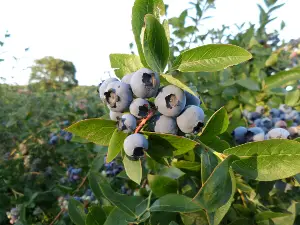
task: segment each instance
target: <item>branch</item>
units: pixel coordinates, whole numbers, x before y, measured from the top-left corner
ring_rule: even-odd
[[[134,133],[138,133],[143,127],[150,118],[154,115],[155,111],[156,110],[151,110],[147,116],[146,118],[142,119],[140,123],[136,129]]]

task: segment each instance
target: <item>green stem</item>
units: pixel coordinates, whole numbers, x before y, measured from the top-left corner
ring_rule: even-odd
[[[148,209],[150,208],[152,193],[152,191],[150,191],[148,198],[147,210]]]

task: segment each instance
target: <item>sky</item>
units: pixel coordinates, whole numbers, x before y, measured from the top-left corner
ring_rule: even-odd
[[[0,77],[6,78],[6,83],[15,84],[27,84],[30,73],[30,67],[36,59],[46,56],[51,56],[73,62],[77,70],[76,77],[79,81],[79,85],[97,85],[102,79],[106,79],[110,70],[109,53],[130,53],[129,44],[134,41],[131,29],[131,10],[134,0],[18,0],[0,0],[0,41],[5,41],[5,45],[0,48],[0,58],[4,58],[5,62],[0,62]],[[244,22],[258,23],[259,13],[256,3],[262,3],[264,0],[216,0],[216,9],[209,11],[206,15],[214,18],[207,20],[200,28],[204,30],[215,28],[221,28],[222,24],[230,26]],[[277,0],[287,4],[273,14],[279,18],[270,24],[269,30],[278,29],[282,20],[286,22],[286,27],[281,33],[281,37],[287,40],[299,38],[300,34],[298,14],[300,0]],[[188,0],[165,0],[164,2],[169,5],[168,17],[178,16],[182,10],[189,7]],[[11,38],[2,38],[7,30],[11,34]],[[29,46],[29,51],[23,51]]]

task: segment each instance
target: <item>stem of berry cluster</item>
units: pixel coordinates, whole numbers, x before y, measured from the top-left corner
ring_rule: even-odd
[[[147,116],[146,118],[142,119],[140,123],[136,129],[134,133],[138,133],[143,127],[150,118],[155,114],[155,110],[151,110]]]

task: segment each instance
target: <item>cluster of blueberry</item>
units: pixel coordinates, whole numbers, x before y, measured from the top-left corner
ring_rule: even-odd
[[[61,210],[67,211],[68,209],[68,202],[69,196],[60,196],[58,199],[58,204]]]
[[[261,141],[265,140],[274,139],[292,139],[296,138],[300,136],[300,127],[297,126],[300,124],[300,116],[299,112],[295,110],[291,107],[283,104],[281,104],[279,109],[273,108],[269,111],[269,115],[265,115],[265,107],[261,106],[257,106],[255,112],[249,112],[245,110],[243,113],[244,116],[248,121],[251,127],[247,129],[246,127],[237,127],[232,133],[234,139],[237,144],[243,144],[249,142]],[[287,126],[291,123],[290,127]]]
[[[74,199],[83,203],[86,205],[91,204],[97,204],[98,202],[98,201],[95,196],[91,189],[87,189],[84,194],[85,195],[79,196],[75,196]]]
[[[115,78],[109,78],[99,85],[98,91],[101,99],[110,109],[110,119],[117,121],[118,130],[128,133],[135,133],[128,136],[124,142],[124,148],[125,152],[131,159],[135,160],[144,156],[144,151],[148,149],[148,140],[142,134],[138,133],[140,129],[139,123],[143,124],[143,121],[149,121],[148,126],[149,131],[160,133],[174,134],[174,135],[183,133],[187,134],[200,132],[204,124],[204,111],[199,107],[201,103],[197,97],[185,91],[174,85],[169,85],[160,87],[160,83],[159,74],[147,68],[142,68],[135,72],[124,76],[121,81]]]
[[[64,131],[65,130],[60,130],[59,134],[53,133],[50,134],[50,138],[48,143],[51,145],[56,145],[58,143],[59,139],[60,138],[61,138],[68,142],[71,141],[72,137],[72,133]]]
[[[7,217],[9,220],[10,224],[16,224],[14,223],[18,222],[20,214],[20,209],[19,207],[15,207],[10,210],[11,211],[6,212]]]
[[[106,163],[106,155],[104,158],[104,170],[100,173],[103,173],[101,174],[107,177],[113,177],[117,175],[122,171],[124,170],[124,167],[123,166],[119,164],[115,161],[114,160],[108,163]]]

